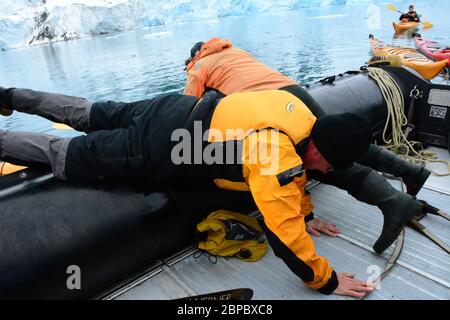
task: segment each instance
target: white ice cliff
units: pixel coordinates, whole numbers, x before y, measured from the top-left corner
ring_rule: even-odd
[[[88,36],[152,26],[173,24],[197,20],[215,19],[228,16],[247,15],[256,13],[282,11],[314,6],[339,5],[354,3],[372,3],[372,0],[227,0],[86,0],[1,0],[0,11],[0,50],[56,41],[67,40]]]

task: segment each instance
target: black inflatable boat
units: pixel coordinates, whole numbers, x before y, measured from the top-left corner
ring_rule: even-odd
[[[379,66],[392,76],[400,88],[404,97],[406,114],[408,114],[411,101],[414,100],[414,108],[413,119],[415,139],[426,145],[433,145],[450,150],[450,86],[446,85],[434,84],[422,78],[418,73],[411,69],[383,66]],[[369,78],[364,66],[362,70],[345,72],[346,73],[326,78],[309,87],[309,92],[328,113],[354,112],[367,117],[372,123],[375,137],[379,138],[384,128],[387,115],[387,109],[382,94],[375,81]],[[417,93],[419,94],[417,98],[411,96]]]
[[[33,168],[0,177],[0,299],[85,299],[102,297],[127,278],[132,277],[169,256],[194,243],[195,235],[195,226],[204,216],[217,209],[225,209],[247,212],[256,209],[249,193],[232,192],[220,190],[212,186],[199,189],[180,190],[162,186],[155,190],[145,190],[142,186],[109,184],[99,184],[57,181],[45,168]],[[328,113],[354,112],[365,116],[371,121],[375,129],[375,138],[382,132],[387,116],[385,102],[377,85],[363,70],[329,77],[309,87],[309,91]],[[382,67],[392,75],[401,88],[406,101],[410,101],[410,93],[415,87],[424,93],[415,106],[415,124],[417,135],[423,142],[448,148],[450,128],[450,87],[432,84],[409,70],[401,68]],[[75,271],[80,273],[80,282],[73,287],[70,282]]]

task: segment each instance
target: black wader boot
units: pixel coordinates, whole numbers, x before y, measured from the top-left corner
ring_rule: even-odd
[[[342,171],[332,172],[326,175],[323,175],[317,172],[308,172],[308,177],[319,180],[324,183],[332,185],[347,191],[350,195],[360,201],[368,204],[377,206],[382,212],[384,219],[383,231],[374,246],[374,250],[378,253],[382,252],[390,246],[397,238],[403,226],[417,214],[421,212],[422,206],[419,201],[415,200],[413,197],[394,188],[379,174],[376,171],[356,163],[350,168]]]
[[[402,179],[406,186],[409,195],[416,196],[423,186],[431,174],[431,172],[424,167],[412,164],[409,162],[404,160],[392,152],[383,148],[373,145],[371,145],[368,150],[357,162],[367,166],[368,166],[378,171],[389,174]]]
[[[11,116],[13,112],[13,110],[5,107],[0,107],[0,115],[5,116]]]
[[[384,217],[383,229],[380,236],[372,248],[379,254],[385,250],[396,240],[404,226],[412,219],[422,211],[422,204],[410,195],[402,192],[394,188],[378,173],[373,171],[361,182],[360,192],[354,195],[355,198],[366,203],[378,206]]]
[[[8,89],[1,87],[0,88],[0,115],[5,116],[11,116],[13,112],[13,111],[11,107],[11,91],[14,89]]]

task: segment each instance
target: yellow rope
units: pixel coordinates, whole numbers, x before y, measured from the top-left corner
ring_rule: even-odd
[[[409,141],[405,135],[403,128],[408,124],[408,120],[405,114],[404,108],[405,104],[401,89],[391,76],[385,71],[379,68],[369,68],[369,76],[375,80],[380,88],[388,108],[388,117],[383,132],[383,140],[385,148],[401,156],[412,163],[425,165],[433,163],[442,163],[447,165],[448,169],[448,173],[438,173],[429,168],[435,176],[450,176],[450,161],[438,159],[437,153],[428,151],[416,151],[422,149],[421,143],[416,141]],[[392,136],[388,137],[389,128]]]

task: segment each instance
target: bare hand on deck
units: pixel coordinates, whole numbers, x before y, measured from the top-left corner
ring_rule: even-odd
[[[314,236],[319,237],[321,233],[322,233],[329,236],[334,238],[338,236],[341,232],[337,227],[336,225],[320,219],[318,218],[314,218],[314,219],[306,223],[306,228],[308,232]]]
[[[371,292],[375,289],[374,285],[370,284],[365,281],[354,279],[355,274],[344,272],[340,272],[342,273],[337,273],[337,277],[339,282],[338,288],[334,291],[334,294],[353,297],[360,298],[364,297],[367,293]]]

